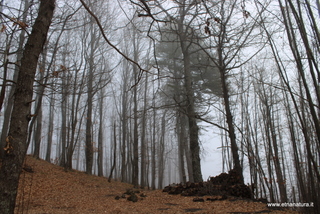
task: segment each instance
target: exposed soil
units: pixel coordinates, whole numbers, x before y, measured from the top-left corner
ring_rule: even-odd
[[[81,214],[120,213],[130,214],[135,213],[143,214],[144,213],[199,213],[203,214],[208,213],[224,213],[277,213],[281,214],[290,213],[298,213],[287,209],[272,210],[267,208],[266,204],[261,202],[254,202],[248,199],[243,199],[232,197],[227,198],[215,196],[217,199],[213,200],[212,196],[202,196],[197,198],[188,196],[174,195],[166,193],[161,190],[136,190],[132,188],[132,185],[116,181],[108,182],[106,178],[95,176],[90,176],[82,172],[76,171],[65,171],[60,167],[28,156],[26,159],[26,166],[21,176],[17,202],[15,214]]]

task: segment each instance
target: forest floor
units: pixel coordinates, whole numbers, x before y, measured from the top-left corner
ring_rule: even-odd
[[[26,165],[32,167],[28,170],[24,170],[21,175],[15,213],[20,214],[91,214],[109,213],[112,214],[120,213],[128,214],[137,213],[141,214],[148,213],[152,214],[161,213],[199,213],[203,214],[228,213],[240,214],[255,213],[277,213],[281,214],[290,213],[299,213],[286,209],[269,209],[265,203],[237,198],[229,198],[225,200],[213,201],[207,201],[204,195],[204,202],[193,202],[194,197],[186,197],[179,195],[171,195],[160,190],[139,190],[137,202],[133,202],[121,197],[128,189],[132,189],[132,185],[115,181],[108,182],[107,178],[95,176],[91,176],[79,171],[66,171],[60,167],[42,160],[37,160],[27,155],[26,161]],[[27,172],[30,170],[34,172]]]

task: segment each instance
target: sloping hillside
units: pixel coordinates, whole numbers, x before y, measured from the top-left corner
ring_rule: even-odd
[[[214,213],[296,213],[288,210],[269,210],[264,203],[237,199],[231,199],[215,201],[193,202],[194,197],[185,197],[178,195],[170,195],[159,190],[154,191],[142,190],[136,194],[138,197],[138,202],[134,202],[127,200],[128,196],[122,194],[133,187],[129,184],[113,181],[109,183],[106,178],[86,175],[84,172],[72,171],[66,172],[63,168],[46,162],[42,160],[37,160],[28,156],[26,160],[26,165],[32,167],[23,171],[20,181],[19,194],[17,202],[16,213],[33,214],[77,214],[124,213],[130,214],[135,213]],[[26,172],[31,170],[34,172]]]

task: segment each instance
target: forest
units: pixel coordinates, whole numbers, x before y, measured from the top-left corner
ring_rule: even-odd
[[[319,68],[320,52],[320,2],[307,0],[112,0],[0,0],[0,167],[0,213],[13,213],[21,170],[27,154],[60,166],[67,170],[73,169],[131,184],[138,188],[161,189],[172,183],[201,182],[211,178],[204,176],[203,165],[210,152],[214,157],[208,173],[235,171],[242,183],[252,186],[254,199],[264,198],[271,202],[311,203],[315,207],[307,209],[307,213],[320,213],[320,72]]]

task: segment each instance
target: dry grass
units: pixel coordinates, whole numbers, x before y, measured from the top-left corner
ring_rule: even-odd
[[[72,171],[66,172],[60,167],[46,162],[42,160],[37,160],[28,156],[25,163],[33,168],[34,173],[23,172],[20,181],[19,191],[16,209],[17,214],[78,214],[122,213],[126,214],[139,213],[178,213],[262,213],[297,213],[289,210],[268,210],[265,204],[258,202],[254,202],[247,200],[229,200],[217,201],[193,202],[193,197],[185,197],[177,195],[170,195],[159,190],[153,191],[143,190],[147,197],[139,197],[139,201],[135,203],[122,198],[116,201],[115,196],[121,196],[128,188],[132,188],[132,185],[115,181],[109,183],[106,178],[86,175],[84,172]]]

